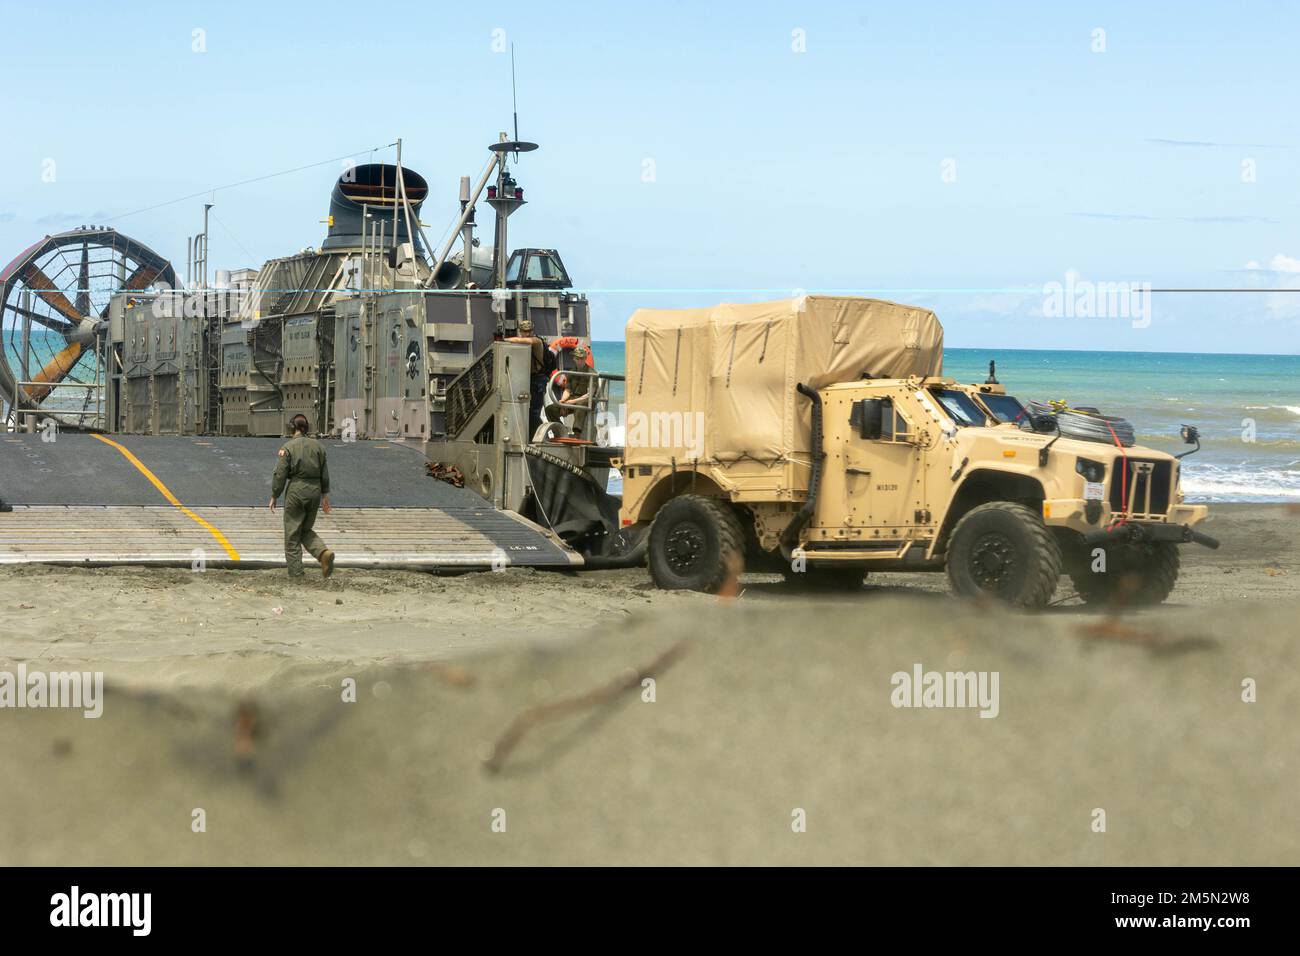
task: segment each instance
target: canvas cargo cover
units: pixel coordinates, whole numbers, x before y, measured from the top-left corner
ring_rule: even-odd
[[[640,309],[631,316],[626,328],[626,462],[644,464],[750,460],[779,463],[789,456],[806,456],[811,446],[810,402],[795,392],[798,382],[817,388],[864,377],[899,378],[942,374],[942,328],[935,314],[928,309],[866,298],[807,296],[793,299],[682,310]]]

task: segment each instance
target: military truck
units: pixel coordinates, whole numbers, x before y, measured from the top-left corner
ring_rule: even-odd
[[[619,463],[625,483],[619,521],[624,532],[648,535],[648,565],[659,588],[718,591],[743,568],[781,570],[792,581],[819,587],[860,587],[868,571],[946,570],[953,592],[1033,609],[1051,602],[1063,572],[1086,603],[1160,604],[1174,588],[1180,565],[1179,546],[1190,541],[1216,548],[1218,542],[1197,530],[1208,508],[1184,503],[1179,486],[1179,458],[1131,443],[1131,430],[1091,409],[1046,414],[1023,405],[995,379],[966,385],[942,375],[943,331],[932,311],[878,300],[811,296],[791,300],[690,310],[638,310],[628,322],[625,447]]]

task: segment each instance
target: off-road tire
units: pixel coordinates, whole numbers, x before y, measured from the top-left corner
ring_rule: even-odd
[[[718,499],[694,495],[683,495],[668,502],[656,514],[650,530],[648,562],[652,579],[658,588],[672,590],[682,589],[716,593],[731,579],[741,573],[744,563],[744,537],[739,518],[728,504]]]
[[[1092,572],[1092,552],[1080,542],[1067,563],[1066,570],[1076,591],[1085,604],[1104,607],[1141,607],[1159,605],[1166,600],[1176,585],[1180,570],[1180,552],[1177,545],[1169,542],[1131,543],[1105,546],[1106,572]]]
[[[947,572],[952,590],[960,597],[995,599],[1020,608],[1042,608],[1052,599],[1061,573],[1062,557],[1059,545],[1036,511],[1022,504],[1000,501],[978,505],[960,519],[953,531],[947,553]]]
[[[807,590],[831,593],[836,592],[852,593],[861,589],[868,573],[866,569],[859,567],[807,564],[802,572],[796,572],[789,562],[783,562],[781,571],[787,585]]]

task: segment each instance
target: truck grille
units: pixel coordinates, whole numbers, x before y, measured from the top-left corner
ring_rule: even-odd
[[[1128,458],[1126,464],[1123,458],[1115,460],[1111,477],[1109,499],[1112,511],[1119,513],[1125,511],[1125,501],[1129,516],[1164,515],[1168,512],[1172,494],[1172,479],[1173,469],[1171,461]],[[1127,471],[1127,494],[1124,486]]]

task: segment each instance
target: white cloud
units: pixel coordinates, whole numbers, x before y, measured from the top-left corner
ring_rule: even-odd
[[[1291,274],[1300,273],[1300,259],[1278,253],[1271,258],[1266,266],[1262,266],[1257,260],[1249,260],[1243,268],[1248,271],[1254,271],[1269,272],[1281,274]]]

